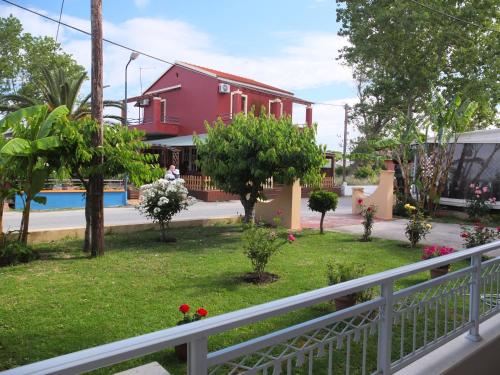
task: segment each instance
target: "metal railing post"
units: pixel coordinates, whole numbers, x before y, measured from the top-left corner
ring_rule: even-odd
[[[208,372],[207,360],[208,350],[208,342],[207,338],[203,337],[192,341],[188,345],[188,375],[206,375]]]
[[[479,333],[480,313],[480,298],[481,268],[482,258],[481,254],[471,256],[471,261],[472,273],[470,289],[469,316],[469,322],[473,323],[466,338],[471,341],[476,342],[482,340]]]
[[[380,310],[380,319],[378,337],[378,344],[377,365],[378,373],[386,375],[390,374],[391,364],[392,338],[393,310],[393,281],[392,280],[381,283],[381,296],[384,300],[384,304]]]

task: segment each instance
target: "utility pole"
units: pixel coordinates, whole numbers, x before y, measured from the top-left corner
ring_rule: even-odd
[[[103,52],[102,11],[102,0],[91,0],[91,41],[92,45],[91,60],[91,115],[93,120],[99,125],[97,130],[92,136],[92,146],[97,149],[102,150],[103,144]],[[89,197],[91,200],[91,239],[90,243],[91,249],[91,257],[99,256],[104,254],[104,207],[103,203],[104,187],[104,181],[102,173],[98,172],[91,175],[89,181],[90,190]],[[92,164],[97,167],[103,163],[103,156],[98,154],[93,157]]]
[[[342,182],[343,184],[346,180],[346,162],[347,142],[347,135],[348,117],[348,113],[349,107],[346,103],[344,106],[345,113],[344,122],[344,127],[343,148],[343,173]]]

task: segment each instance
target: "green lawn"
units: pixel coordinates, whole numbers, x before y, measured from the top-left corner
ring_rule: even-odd
[[[250,263],[243,253],[240,240],[241,228],[234,226],[220,226],[208,228],[177,229],[174,236],[180,240],[176,243],[160,243],[156,232],[106,236],[107,255],[97,259],[89,259],[80,251],[81,241],[65,241],[38,247],[45,259],[28,264],[0,269],[0,370],[173,326],[180,317],[178,306],[185,302],[194,307],[204,306],[212,316],[326,286],[325,263],[332,258],[365,264],[367,273],[374,273],[420,260],[421,249],[409,249],[399,242],[376,239],[368,243],[360,242],[352,235],[328,232],[324,236],[314,231],[307,231],[297,237],[297,241],[284,247],[270,262],[268,270],[281,276],[277,282],[265,285],[246,284],[240,277],[250,269]],[[332,309],[327,303],[219,335],[211,339],[209,344],[211,350],[324,314]],[[175,359],[170,349],[132,362],[138,364],[156,359],[174,374],[183,373],[184,366]],[[426,279],[428,274],[419,274],[401,282],[397,287],[404,287]],[[113,372],[128,366],[122,365],[113,367]],[[109,368],[100,372],[111,373]]]

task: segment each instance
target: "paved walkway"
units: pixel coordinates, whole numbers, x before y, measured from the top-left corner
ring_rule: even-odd
[[[85,226],[84,210],[67,210],[65,211],[45,211],[33,212],[30,216],[30,229],[76,228]],[[238,215],[244,213],[240,201],[218,202],[205,202],[199,201],[187,210],[176,215],[174,220],[199,219]],[[361,235],[363,230],[361,216],[351,214],[351,197],[341,197],[336,212],[326,214],[324,225],[326,230],[332,230]],[[434,223],[433,228],[427,237],[422,243],[444,245],[459,249],[463,248],[460,236],[460,226],[455,224]],[[120,208],[105,208],[105,225],[137,224],[150,222],[133,207],[122,207]],[[404,231],[408,220],[402,219],[387,221],[377,220],[374,225],[373,236],[383,238],[403,241],[407,241]],[[307,199],[302,199],[302,224],[304,228],[319,228],[320,214],[309,210],[307,206]],[[4,214],[4,231],[18,229],[21,219],[21,212],[10,211]],[[496,255],[500,255],[500,250]]]

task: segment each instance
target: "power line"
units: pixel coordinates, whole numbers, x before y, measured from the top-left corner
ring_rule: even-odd
[[[487,30],[495,32],[499,32],[500,30],[494,29],[489,28],[485,26],[477,24],[473,22],[457,17],[445,12],[438,9],[436,9],[425,4],[423,4],[415,0],[408,0],[411,2],[426,9],[444,16],[455,20],[463,23]]]
[[[61,23],[61,19],[64,5],[64,0],[62,0],[60,11],[58,23],[56,35],[55,40],[57,43],[59,31]]]
[[[8,0],[0,0],[11,5],[41,17],[69,28],[84,34],[91,36],[91,33],[82,29],[78,28],[74,26],[57,20],[53,18],[33,10],[20,5]],[[115,42],[105,38],[103,38],[103,41],[121,48],[125,49],[129,51],[138,53],[142,55],[162,62],[170,65],[174,65],[174,63],[168,61],[154,56],[149,54],[126,46],[117,42]]]

